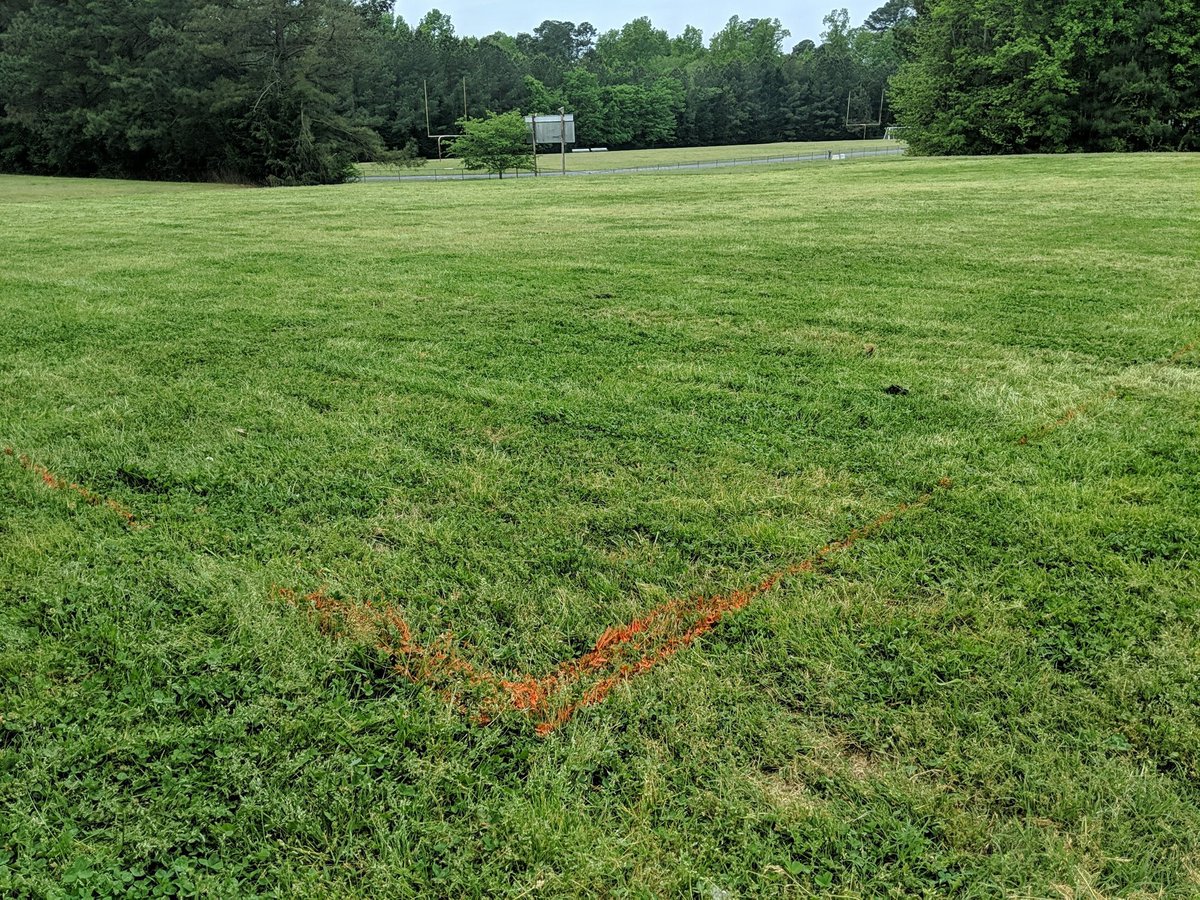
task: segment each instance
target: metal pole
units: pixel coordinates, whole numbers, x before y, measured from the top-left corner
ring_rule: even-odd
[[[464,118],[469,117],[467,102],[467,81],[464,75],[462,82],[464,107]]]
[[[533,156],[533,173],[536,178],[538,176],[537,153],[537,116],[535,112],[531,117],[532,146]]]
[[[565,135],[565,107],[560,107],[560,127],[561,149],[561,155],[562,175],[566,176]]]

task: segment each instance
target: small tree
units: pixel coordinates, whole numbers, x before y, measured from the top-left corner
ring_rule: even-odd
[[[520,113],[513,111],[499,115],[489,113],[486,118],[478,119],[466,118],[459,121],[463,133],[452,143],[452,152],[461,159],[465,168],[485,171],[497,174],[502,178],[505,169],[532,168],[533,164],[530,132]]]

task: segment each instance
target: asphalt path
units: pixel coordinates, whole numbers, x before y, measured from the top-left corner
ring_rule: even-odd
[[[791,156],[721,160],[649,166],[600,169],[568,170],[565,176],[584,176],[630,174],[653,172],[665,172],[790,163],[824,162],[903,154],[904,148],[876,148],[859,151]],[[358,182],[435,181],[457,181],[494,179],[500,176],[488,173],[463,173],[453,174],[371,175],[359,177]],[[562,177],[564,173],[559,168],[551,168],[536,175],[531,172],[522,172],[505,175],[506,178],[553,177]]]

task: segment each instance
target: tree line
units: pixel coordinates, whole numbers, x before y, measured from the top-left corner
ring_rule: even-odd
[[[1200,150],[1200,3],[1190,0],[919,0],[913,4],[916,24],[905,62],[891,82],[893,104],[915,152],[943,154],[1091,151]]]
[[[0,170],[51,174],[235,180],[272,184],[329,183],[349,177],[357,160],[405,160],[438,154],[436,134],[457,132],[459,119],[489,111],[574,112],[580,145],[631,148],[847,138],[853,134],[876,137],[894,123],[919,153],[1196,149],[1200,82],[1197,5],[1186,0],[891,0],[854,27],[843,9],[829,13],[820,39],[795,42],[777,19],[735,17],[709,39],[690,26],[674,37],[644,17],[602,34],[589,24],[546,20],[530,33],[459,36],[450,18],[434,9],[413,25],[393,14],[390,0],[5,0],[0,6]]]

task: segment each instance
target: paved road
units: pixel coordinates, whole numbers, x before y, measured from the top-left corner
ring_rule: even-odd
[[[793,156],[737,159],[623,168],[569,170],[564,174],[571,176],[630,174],[652,172],[662,172],[787,163],[825,162],[831,160],[897,155],[904,153],[904,148],[877,148],[829,154],[824,153]],[[359,177],[358,182],[435,181],[455,181],[495,179],[499,176],[485,173],[460,173],[453,174],[373,175]],[[540,172],[540,177],[560,177],[563,173],[558,168]],[[536,177],[530,172],[522,172],[514,174],[507,174],[505,178],[520,177]]]

